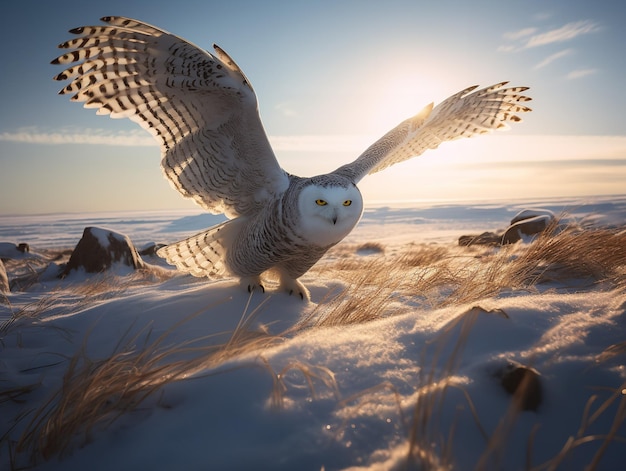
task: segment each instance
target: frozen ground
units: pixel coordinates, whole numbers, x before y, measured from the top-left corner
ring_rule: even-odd
[[[513,202],[419,203],[414,202],[368,205],[361,221],[352,234],[352,240],[368,239],[381,240],[397,235],[398,226],[411,233],[406,236],[421,241],[452,241],[459,235],[467,232],[501,228],[521,209],[540,207],[552,210],[556,214],[566,211],[570,216],[603,224],[622,224],[626,219],[626,196],[604,196],[584,198],[555,198],[547,200],[517,200]],[[169,242],[183,238],[196,231],[201,231],[224,220],[223,216],[209,214],[199,209],[190,210],[107,213],[67,213],[26,216],[13,215],[5,216],[0,215],[0,241],[25,242],[35,247],[44,248],[74,247],[86,226],[104,226],[129,235],[137,247],[154,240]]]
[[[307,470],[366,469],[506,469],[619,470],[626,462],[626,367],[626,290],[623,282],[564,275],[531,288],[501,287],[497,292],[453,302],[454,286],[439,285],[432,293],[410,289],[429,277],[437,255],[408,269],[371,278],[377,283],[357,282],[360,273],[391,269],[402,254],[418,250],[454,259],[456,269],[494,255],[499,249],[458,249],[455,242],[460,235],[502,229],[520,209],[542,207],[589,227],[622,227],[626,221],[626,196],[501,203],[400,204],[368,208],[356,230],[303,279],[313,295],[310,305],[279,292],[247,296],[232,279],[213,282],[174,273],[153,257],[144,258],[154,268],[144,274],[74,275],[62,281],[46,278],[0,301],[0,470],[30,466],[44,470],[230,469]],[[170,243],[219,222],[220,218],[191,211],[181,212],[23,216],[0,217],[0,242],[29,243],[32,253],[19,262],[6,262],[10,278],[51,253],[76,246],[85,226],[103,226],[128,235],[139,248],[150,242]],[[534,367],[541,374],[542,400],[537,410],[515,412],[496,375],[510,361]],[[357,319],[329,323],[341,308]],[[511,261],[528,247],[529,243],[511,250]]]

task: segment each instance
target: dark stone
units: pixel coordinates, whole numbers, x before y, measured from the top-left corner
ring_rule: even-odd
[[[136,249],[128,237],[110,230],[96,227],[86,227],[83,236],[76,246],[60,277],[66,277],[72,270],[83,269],[88,273],[98,273],[110,269],[113,264],[120,264],[133,269],[138,269],[146,267]]]
[[[142,248],[138,253],[142,256],[151,256],[156,255],[156,253],[160,248],[165,247],[165,244],[150,243]]]
[[[512,219],[510,223],[512,225],[520,221],[530,219],[539,216],[548,216],[551,220],[555,219],[555,215],[552,211],[545,209],[527,209],[521,211],[515,215]]]
[[[517,221],[507,229],[502,237],[502,245],[512,244],[521,240],[523,235],[528,236],[539,234],[545,230],[551,223],[554,219],[549,215],[540,215]]]
[[[536,411],[541,404],[543,399],[543,395],[541,379],[539,372],[535,369],[515,362],[510,361],[503,367],[497,371],[496,375],[500,380],[502,386],[506,392],[512,395],[520,410],[527,410]]]
[[[496,246],[501,244],[502,236],[493,232],[485,232],[478,235],[465,235],[460,237],[458,241],[459,246],[485,245],[492,246]]]
[[[17,246],[17,250],[22,253],[26,253],[30,252],[30,249],[29,244],[25,243],[19,243]]]
[[[4,264],[0,258],[0,294],[7,294],[11,291],[10,290],[8,278]]]

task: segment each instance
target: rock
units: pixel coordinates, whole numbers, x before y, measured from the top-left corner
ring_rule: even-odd
[[[31,254],[29,244],[23,243],[16,244],[9,242],[0,242],[0,259],[9,260],[14,260],[31,259],[39,257],[37,254]]]
[[[502,238],[502,236],[493,232],[483,232],[482,234],[476,235],[465,235],[460,237],[458,241],[459,246],[485,245],[493,246],[500,245]]]
[[[520,410],[529,410],[536,411],[541,404],[543,399],[543,393],[541,379],[539,372],[533,368],[510,360],[507,364],[496,372],[496,377],[500,378],[500,383],[506,392],[512,395]]]
[[[530,236],[538,234],[544,231],[556,219],[552,211],[544,209],[527,209],[521,211],[512,218],[510,225],[506,231],[501,235],[493,232],[485,232],[479,235],[464,235],[459,238],[458,243],[461,246],[484,245],[492,246],[512,244],[517,242],[525,236]]]
[[[66,277],[72,270],[83,269],[88,273],[98,273],[109,269],[115,264],[125,266],[135,270],[146,267],[136,249],[128,237],[110,230],[96,227],[86,227],[82,237],[76,246],[60,277]]]
[[[0,258],[0,294],[8,294],[10,291],[8,278],[4,264]]]
[[[528,236],[535,235],[544,231],[553,221],[553,216],[547,215],[540,215],[520,220],[514,223],[507,229],[502,237],[502,245],[515,243],[522,239],[522,236]]]
[[[510,223],[512,225],[520,221],[530,219],[539,216],[549,216],[553,220],[555,219],[555,215],[552,211],[545,209],[527,209],[521,211],[515,215],[512,219]]]
[[[154,242],[150,242],[143,246],[139,251],[139,255],[144,256],[151,256],[156,255],[156,253],[160,248],[165,247],[165,244],[159,244]]]

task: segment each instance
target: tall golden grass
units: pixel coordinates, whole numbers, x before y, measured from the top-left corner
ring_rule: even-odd
[[[435,308],[468,304],[512,290],[525,290],[535,293],[540,285],[555,280],[566,286],[570,283],[580,286],[581,280],[591,286],[605,282],[614,287],[623,287],[626,283],[626,232],[618,229],[581,229],[574,227],[563,230],[556,222],[530,244],[505,246],[498,248],[468,248],[415,244],[394,256],[385,255],[369,256],[364,260],[343,255],[340,247],[338,259],[331,264],[314,267],[314,273],[324,277],[341,279],[348,284],[348,289],[330,301],[330,309],[325,305],[309,319],[307,325],[324,326],[349,324],[369,321],[397,312],[393,300],[411,298]]]
[[[30,415],[30,421],[17,443],[5,443],[12,456],[28,456],[31,464],[68,451],[79,438],[86,440],[94,428],[106,426],[122,415],[132,411],[167,384],[204,372],[210,372],[231,359],[245,355],[262,359],[264,350],[281,338],[296,335],[305,330],[358,324],[405,312],[410,304],[435,308],[472,304],[510,290],[537,291],[542,283],[556,280],[564,286],[585,280],[589,286],[626,290],[626,232],[608,229],[557,229],[556,224],[530,244],[497,248],[474,248],[415,244],[391,255],[375,245],[360,248],[370,254],[357,258],[358,247],[337,247],[328,261],[313,268],[312,273],[319,277],[342,280],[347,288],[325,300],[295,327],[277,336],[250,328],[257,311],[245,313],[228,341],[206,346],[205,338],[199,338],[173,347],[165,340],[184,320],[174,326],[172,330],[137,347],[139,337],[152,338],[146,330],[123,339],[110,357],[98,360],[88,358],[83,348],[70,360],[60,389]],[[485,438],[485,457],[493,453],[499,443],[483,431],[468,394],[451,380],[458,361],[462,355],[464,337],[461,336],[441,376],[435,377],[434,369],[424,365],[411,418],[407,418],[408,461],[427,469],[449,469],[453,462],[449,444],[453,439],[454,430],[449,430],[442,446],[436,451],[431,444],[442,441],[443,431],[433,429],[432,422],[449,388],[460,390],[475,418],[478,430]],[[615,434],[625,419],[626,400],[616,392],[594,412],[583,411],[583,424],[590,424],[612,404],[619,403],[613,427],[603,436],[587,436],[583,427],[550,463],[532,467],[530,458],[526,469],[551,470],[575,447],[592,440],[604,440],[588,470],[596,469],[604,449],[611,441],[622,440]],[[262,362],[273,376],[275,387],[269,402],[275,407],[281,407],[286,387],[281,380],[288,369],[303,373],[313,392],[316,381],[338,394],[334,374],[328,368],[295,361],[280,372],[273,372],[267,362]],[[100,285],[75,287],[85,298],[106,297],[120,289],[120,285],[105,279]],[[29,318],[42,315],[55,304],[53,295],[28,311]],[[623,354],[626,348],[621,344],[608,348],[603,358]],[[468,313],[457,321],[464,322],[464,333],[473,326],[472,313]],[[2,327],[6,332],[15,322]],[[512,410],[509,419],[514,420],[516,412]],[[485,458],[477,469],[489,461]],[[0,396],[16,392],[0,392]]]
[[[148,327],[131,336],[128,332],[120,341],[111,356],[101,360],[93,360],[86,355],[84,346],[70,359],[59,390],[35,411],[24,433],[12,447],[15,454],[29,454],[31,463],[65,453],[81,434],[84,441],[88,441],[91,431],[97,426],[107,426],[123,414],[129,413],[168,383],[189,378],[197,374],[212,370],[232,358],[250,351],[261,351],[275,341],[275,337],[263,332],[250,330],[250,324],[258,313],[258,309],[249,313],[245,312],[237,328],[225,342],[206,342],[212,335],[193,339],[172,347],[167,341],[170,335],[182,325],[202,313],[197,312],[173,325],[170,329],[153,340]]]

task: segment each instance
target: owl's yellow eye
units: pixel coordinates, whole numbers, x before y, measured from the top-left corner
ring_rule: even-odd
[[[328,204],[325,200],[321,199],[317,199],[316,202],[316,204],[320,206],[324,206]]]
[[[343,206],[350,206],[352,204],[352,200],[346,200],[343,202]]]

